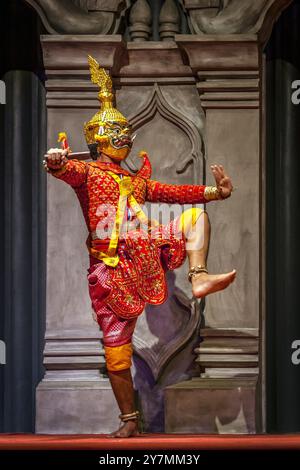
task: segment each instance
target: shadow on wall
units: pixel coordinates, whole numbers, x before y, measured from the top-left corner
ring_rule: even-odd
[[[137,391],[144,420],[144,430],[148,432],[164,432],[164,389],[168,386],[186,380],[199,375],[195,360],[194,349],[199,343],[200,309],[186,295],[182,290],[175,286],[176,277],[174,271],[168,271],[167,277],[169,296],[165,303],[160,306],[147,305],[143,313],[138,320],[133,342],[135,351],[133,359],[133,373],[135,387]],[[156,320],[159,315],[159,321]]]

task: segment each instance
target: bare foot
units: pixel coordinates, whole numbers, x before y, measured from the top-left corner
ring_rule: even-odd
[[[114,438],[116,437],[125,438],[137,436],[139,435],[138,426],[138,424],[136,420],[132,420],[125,422],[118,430],[112,433],[107,436],[109,438]]]
[[[195,274],[192,278],[192,291],[194,296],[199,298],[218,291],[225,289],[229,284],[233,282],[236,276],[236,270],[234,270],[225,274],[213,275],[205,273],[201,273]]]

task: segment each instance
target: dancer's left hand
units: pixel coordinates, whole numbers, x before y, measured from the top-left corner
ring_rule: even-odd
[[[216,185],[222,198],[224,199],[230,196],[232,191],[233,191],[233,186],[230,177],[226,174],[222,165],[211,165],[211,169],[215,179],[216,183]]]

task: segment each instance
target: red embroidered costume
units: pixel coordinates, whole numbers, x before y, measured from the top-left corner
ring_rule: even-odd
[[[110,239],[97,239],[97,226],[111,226],[114,215],[106,211],[99,212],[98,208],[109,204],[117,210],[120,193],[118,184],[107,171],[122,175],[130,176],[133,187],[133,194],[137,202],[141,205],[146,201],[184,204],[209,202],[204,197],[205,185],[176,185],[164,184],[150,179],[151,167],[148,157],[144,154],[144,163],[141,169],[135,176],[116,164],[100,162],[87,162],[70,159],[62,170],[50,170],[54,176],[64,181],[73,187],[79,199],[90,236],[90,265],[88,277],[91,300],[103,333],[103,342],[105,346],[118,346],[130,342],[137,316],[142,313],[146,303],[162,304],[167,299],[167,288],[164,271],[175,269],[182,264],[186,256],[184,235],[178,226],[179,217],[167,225],[154,228],[150,233],[144,230],[134,230],[124,233],[119,240],[117,250],[119,261],[116,267],[108,266],[94,256],[99,251],[106,253]]]
[[[165,271],[175,269],[183,263],[186,255],[185,240],[180,217],[165,225],[148,226],[148,221],[141,207],[147,201],[153,202],[185,204],[202,203],[218,198],[216,188],[199,185],[180,185],[164,184],[151,179],[151,166],[147,155],[143,153],[143,165],[136,175],[132,175],[118,164],[126,158],[132,146],[131,127],[127,120],[113,105],[112,83],[110,77],[93,58],[89,57],[92,81],[100,86],[99,98],[102,109],[85,125],[84,132],[93,162],[70,159],[57,169],[46,167],[48,171],[74,188],[82,208],[89,234],[88,245],[90,256],[90,267],[88,271],[89,291],[93,308],[97,315],[98,322],[103,332],[103,342],[106,356],[107,368],[113,372],[131,367],[131,339],[137,317],[142,313],[146,302],[157,305],[163,303],[167,297]],[[140,226],[121,232],[122,224],[129,221],[133,225],[138,221]],[[109,161],[102,161],[101,156],[109,157]],[[68,148],[65,138],[64,148]]]

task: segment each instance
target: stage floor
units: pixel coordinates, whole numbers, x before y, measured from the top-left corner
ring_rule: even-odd
[[[0,437],[0,450],[139,450],[181,450],[284,450],[300,450],[300,434],[286,435],[212,435],[166,434],[141,434],[140,436],[127,439],[113,438],[108,438],[107,435],[44,435],[22,434],[2,434]]]

